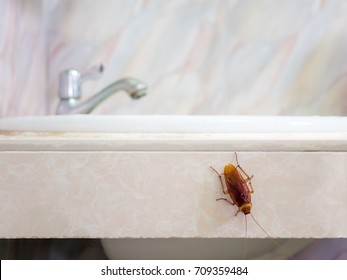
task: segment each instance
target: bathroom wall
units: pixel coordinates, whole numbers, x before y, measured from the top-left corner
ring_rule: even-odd
[[[23,1],[21,0],[0,0],[0,117],[8,116],[31,115],[46,114],[47,110],[47,106],[46,83],[47,79],[45,45],[45,18],[43,11],[42,0]]]
[[[140,100],[133,101],[123,93],[116,94],[107,102],[98,108],[95,113],[112,114],[220,114],[347,115],[347,62],[343,62],[347,54],[347,2],[340,0],[281,1],[271,0],[254,1],[228,0],[99,0],[38,0],[32,1],[10,0],[0,0],[0,116],[9,116],[54,113],[58,100],[58,76],[60,71],[70,67],[84,71],[95,64],[103,63],[106,69],[101,80],[85,82],[83,86],[83,99],[87,98],[110,83],[122,77],[133,76],[145,81],[149,87],[149,95]]]
[[[57,89],[57,76],[60,71],[69,67],[75,67],[83,71],[100,62],[105,64],[104,77],[98,82],[92,81],[85,84],[83,91],[88,96],[121,77],[134,76],[146,82],[149,87],[148,96],[142,100],[134,101],[124,94],[115,94],[114,99],[98,109],[97,113],[124,114],[207,114],[219,111],[218,96],[224,93],[225,45],[225,28],[226,2],[218,0],[198,1],[183,1],[179,0],[161,1],[156,0],[146,1],[133,0],[125,1],[120,0],[82,1],[58,1],[50,6],[51,24],[49,44],[50,67],[49,78],[49,88]],[[55,100],[55,93],[52,89],[50,97]]]
[[[101,80],[88,82],[83,89],[86,98],[120,77],[135,76],[147,82],[150,90],[147,97],[137,101],[130,100],[125,94],[117,94],[114,99],[98,109],[96,113],[121,114],[218,114],[347,115],[347,63],[344,59],[347,55],[347,2],[334,0],[322,1],[285,1],[267,0],[263,1],[211,0],[130,0],[74,1],[49,1],[49,71],[48,84],[51,108],[51,113],[55,110],[58,72],[68,67],[75,67],[83,71],[94,64],[102,62],[105,66],[105,75]]]

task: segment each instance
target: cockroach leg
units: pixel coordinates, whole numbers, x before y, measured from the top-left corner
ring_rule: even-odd
[[[215,200],[218,201],[223,200],[234,206],[235,204],[236,203],[232,202],[229,200],[225,198],[219,198]]]
[[[249,176],[242,168],[240,165],[237,165],[236,169],[237,168],[241,169],[240,170],[246,178],[245,181],[246,182],[251,181],[251,179],[255,176],[253,175]]]
[[[247,186],[250,187],[248,189],[249,193],[254,193],[254,192],[250,179],[254,176],[252,175],[248,181],[246,183],[248,182]]]
[[[211,166],[209,167],[214,171],[215,171],[219,178],[222,188],[222,190],[224,194],[228,194],[229,193],[227,189],[226,191],[225,188],[222,178],[222,175],[215,169]]]
[[[238,157],[236,152],[234,152],[237,164],[239,167]]]
[[[249,176],[243,169],[240,165],[238,161],[237,153],[235,151],[235,155],[237,164],[236,168],[240,168],[239,169],[246,178],[245,180],[244,178],[245,183],[249,183],[246,185],[248,185],[250,189],[248,189],[250,193],[254,193],[254,190],[251,183],[251,179],[255,176],[253,175]]]
[[[240,209],[238,209],[238,210],[235,214],[236,217],[237,215],[240,211]]]
[[[218,198],[220,199],[216,199],[216,201],[224,200],[225,201],[233,206],[235,205],[235,203],[230,201],[231,200],[229,200],[225,198]],[[235,214],[236,217],[237,215],[240,211],[240,209],[238,209],[238,210]]]

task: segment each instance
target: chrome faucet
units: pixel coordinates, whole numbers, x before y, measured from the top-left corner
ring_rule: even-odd
[[[94,109],[103,101],[113,94],[119,91],[124,91],[129,94],[132,99],[138,99],[146,95],[147,87],[144,83],[134,78],[127,78],[121,79],[111,84],[84,102],[81,103],[79,100],[81,96],[81,86],[83,81],[100,78],[104,69],[103,65],[101,64],[93,67],[83,74],[74,69],[68,69],[60,73],[59,80],[59,93],[60,101],[57,108],[56,114],[60,115],[67,114],[88,114]]]

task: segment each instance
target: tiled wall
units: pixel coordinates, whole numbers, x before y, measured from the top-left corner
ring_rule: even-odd
[[[44,18],[42,2],[41,0],[24,1],[20,0],[0,0],[0,117],[7,116],[32,115],[45,114],[47,106],[46,86],[47,76],[45,45]]]
[[[54,113],[58,100],[58,73],[71,66],[85,72],[90,66],[102,62],[106,69],[101,80],[86,82],[82,88],[85,99],[119,78],[133,76],[145,81],[149,87],[148,96],[135,102],[123,93],[117,93],[95,111],[100,114],[216,114],[347,115],[347,62],[343,62],[347,54],[347,2],[340,0],[313,1],[239,0],[100,0],[50,0],[20,1],[0,0],[0,21],[2,28],[0,35],[0,85],[1,115],[45,114],[45,96],[49,99],[46,108],[50,115]],[[8,72],[8,64],[13,68]]]

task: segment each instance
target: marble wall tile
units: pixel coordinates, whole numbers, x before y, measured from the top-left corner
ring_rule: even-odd
[[[57,80],[59,72],[71,66],[84,71],[94,64],[102,62],[105,66],[104,77],[98,81],[86,82],[82,90],[86,98],[119,78],[133,76],[146,82],[150,89],[148,96],[142,100],[134,101],[124,94],[117,94],[95,113],[120,114],[196,114],[212,113],[209,102],[218,93],[223,93],[223,68],[224,26],[225,22],[224,1],[196,0],[186,1],[172,0],[166,1],[148,0],[112,1],[105,0],[101,1],[59,1],[50,6],[49,56],[50,60],[48,87],[52,106],[51,111],[54,111],[57,101]]]
[[[228,1],[227,32],[227,87],[229,91],[223,96],[219,96],[224,100],[225,112],[245,114],[302,115],[347,115],[347,109],[346,95],[347,91],[347,65],[342,58],[347,56],[347,39],[345,35],[347,28],[347,1],[340,1],[331,0],[327,1],[256,1]],[[231,101],[226,102],[228,94]]]
[[[103,62],[106,68],[105,75],[100,81],[87,83],[83,89],[86,97],[96,92],[116,79],[126,76],[135,76],[147,82],[150,89],[147,98],[134,102],[122,93],[116,96],[97,109],[96,113],[121,114],[217,114],[346,115],[347,105],[345,98],[347,64],[340,59],[346,56],[347,44],[345,33],[347,8],[345,1],[276,1],[272,0],[264,1],[195,0],[185,1],[174,0],[166,1],[151,0],[111,1],[81,1],[52,1],[49,14],[51,19],[49,47],[50,51],[49,86],[51,104],[56,104],[57,82],[58,72],[68,67],[75,67],[83,71],[95,63]]]
[[[58,101],[58,73],[67,68],[75,68],[83,72],[94,64],[101,63],[105,64],[105,72],[101,80],[85,82],[83,86],[83,99],[89,97],[117,79],[128,76],[134,76],[146,82],[149,87],[148,96],[135,102],[123,93],[116,94],[96,110],[95,114],[239,114],[282,115],[346,115],[347,64],[343,59],[347,53],[346,31],[347,27],[347,2],[342,0],[287,1],[265,0],[259,1],[219,0],[97,0],[38,0],[32,1],[0,0],[0,78],[0,116],[54,114]]]
[[[16,0],[0,0],[0,117],[8,116],[31,115],[39,115],[46,114],[47,102],[45,89],[46,83],[46,66],[44,20],[43,8],[41,0],[26,1]]]

